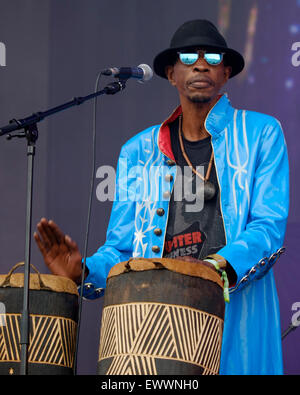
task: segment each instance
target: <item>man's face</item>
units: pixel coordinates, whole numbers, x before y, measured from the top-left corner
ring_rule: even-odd
[[[179,94],[181,101],[186,99],[193,103],[207,103],[213,100],[218,94],[223,85],[226,83],[229,78],[231,71],[231,66],[225,66],[223,61],[218,65],[211,65],[207,63],[203,56],[204,55],[203,48],[198,48],[199,54],[200,55],[196,63],[189,65],[184,64],[178,59],[176,63],[172,66],[167,66],[166,70],[166,74],[170,83],[178,89]]]

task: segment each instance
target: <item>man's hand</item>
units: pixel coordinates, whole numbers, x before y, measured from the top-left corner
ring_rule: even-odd
[[[199,263],[212,269],[215,271],[217,271],[214,265],[208,262],[201,260],[199,260],[188,255],[187,256],[183,256],[175,258],[176,259],[185,261],[190,262],[192,262]]]
[[[64,235],[58,226],[52,220],[48,221],[43,217],[38,224],[37,227],[38,232],[33,233],[35,240],[43,256],[45,263],[53,274],[63,276],[69,278],[78,284],[80,283],[82,274],[82,257],[77,245],[68,235]]]

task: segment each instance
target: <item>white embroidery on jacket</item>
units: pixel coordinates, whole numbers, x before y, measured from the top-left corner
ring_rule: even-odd
[[[248,208],[250,204],[250,198],[249,187],[247,177],[244,177],[244,186],[242,183],[242,176],[243,172],[246,176],[248,172],[246,168],[248,164],[249,158],[249,149],[247,136],[246,123],[246,112],[244,109],[242,112],[242,122],[243,140],[241,140],[241,135],[239,136],[240,140],[240,143],[245,149],[246,154],[245,161],[242,165],[239,151],[238,146],[237,119],[238,110],[236,109],[234,112],[234,122],[233,131],[234,147],[234,151],[236,158],[236,164],[231,163],[229,156],[228,131],[225,127],[226,153],[227,162],[229,166],[235,170],[232,180],[232,189],[235,212],[241,214],[242,212],[241,202],[238,208],[237,204],[236,178],[238,183],[239,188],[243,191],[245,191],[248,204]]]
[[[145,254],[148,244],[142,241],[146,237],[146,233],[154,229],[153,221],[156,211],[159,194],[159,170],[160,166],[163,162],[163,157],[159,150],[157,150],[157,156],[154,157],[155,153],[154,134],[156,128],[153,128],[151,133],[152,139],[145,138],[145,141],[151,144],[151,150],[145,149],[143,151],[151,154],[143,167],[144,180],[149,180],[149,183],[145,182],[143,190],[143,200],[136,202],[135,226],[134,239],[134,246],[133,257],[145,256]],[[154,184],[151,182],[153,178],[150,175],[153,167],[155,171],[154,180]],[[150,200],[153,195],[153,190],[155,194],[154,200]],[[139,163],[145,163],[140,160]]]

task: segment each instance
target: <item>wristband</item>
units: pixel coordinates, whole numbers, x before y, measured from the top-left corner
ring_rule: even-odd
[[[216,254],[212,254],[208,255],[205,259],[207,258],[208,259],[212,259],[217,262],[220,268],[221,269],[225,269],[227,265],[227,262],[225,258],[220,255]]]
[[[223,290],[224,298],[225,302],[229,303],[229,283],[226,271],[221,267],[220,266],[220,261],[218,261],[210,257],[208,257],[202,260],[210,263],[213,264],[216,270],[220,273],[222,281],[223,281],[224,288]]]

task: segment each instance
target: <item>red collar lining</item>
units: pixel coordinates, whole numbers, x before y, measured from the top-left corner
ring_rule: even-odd
[[[171,144],[171,138],[169,124],[173,122],[177,117],[182,114],[182,109],[180,104],[174,111],[167,120],[164,121],[160,127],[158,134],[158,146],[162,153],[174,161],[175,161],[174,155],[172,151]],[[208,114],[206,118],[207,119],[213,109],[219,101],[223,95],[221,94],[220,94],[217,101],[213,107],[211,109]]]
[[[168,119],[164,121],[159,130],[158,137],[158,145],[161,152],[174,161],[175,161],[174,155],[172,151],[171,144],[171,138],[169,124],[173,122],[178,116],[182,114],[182,110],[181,106],[178,106]]]

